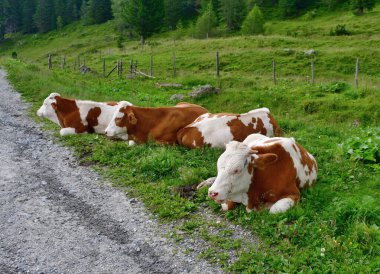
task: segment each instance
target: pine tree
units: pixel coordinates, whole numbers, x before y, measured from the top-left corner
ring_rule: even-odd
[[[375,7],[376,3],[376,0],[351,0],[351,6],[355,13],[355,14],[359,15],[363,15],[365,9],[370,11],[371,10]]]
[[[98,24],[105,22],[111,19],[112,17],[111,5],[111,1],[109,0],[89,0],[89,11],[88,16],[90,16],[93,23]]]
[[[256,34],[260,34],[264,32],[264,17],[260,9],[256,4],[251,11],[250,11],[242,25],[242,32],[249,35]]]
[[[56,21],[54,8],[54,4],[53,0],[38,0],[37,5],[36,12],[34,16],[34,21],[37,27],[39,32],[47,32],[53,29],[55,29],[56,25]]]
[[[25,0],[23,5],[22,18],[22,31],[25,33],[32,33],[36,31],[36,27],[33,20],[33,16],[35,12],[36,6],[36,2],[33,0]]]
[[[165,10],[165,20],[170,29],[175,29],[177,24],[182,17],[183,16],[184,2],[183,0],[164,0]]]
[[[247,9],[246,8],[246,4],[245,0],[221,0],[221,8],[223,19],[227,26],[229,30],[236,30],[240,28],[241,24],[244,19],[245,18]]]
[[[280,15],[282,18],[286,18],[293,17],[297,15],[296,0],[279,0],[278,8]]]
[[[159,30],[162,26],[164,14],[164,4],[163,0],[129,0],[124,4],[124,9],[123,16],[126,23],[135,31],[139,34],[141,39],[141,43],[143,44],[146,38]]]
[[[207,7],[203,12],[203,13],[198,19],[195,27],[198,37],[201,37],[212,36],[214,32],[217,25],[217,18],[215,13],[212,8],[212,3],[210,2]]]

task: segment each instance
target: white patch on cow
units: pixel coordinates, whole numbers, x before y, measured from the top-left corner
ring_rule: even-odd
[[[76,134],[76,132],[75,128],[62,128],[60,131],[60,135],[63,136]]]
[[[294,200],[290,198],[284,198],[279,200],[270,208],[269,213],[274,214],[286,212],[289,209],[295,205]]]
[[[218,116],[207,113],[198,117],[194,122],[186,127],[194,127],[198,129],[202,136],[205,144],[208,144],[212,147],[220,147],[224,148],[226,144],[233,140],[233,136],[231,132],[231,129],[228,125],[229,122],[235,119],[237,119],[238,115],[226,115]],[[267,131],[267,136],[273,136],[273,126],[270,122],[269,115],[269,110],[266,108],[261,108],[259,109],[252,110],[247,113],[240,114],[238,119],[246,126],[252,124],[255,129],[257,126],[257,118],[261,119]],[[255,123],[252,122],[252,118],[256,119]]]
[[[202,136],[205,144],[209,144],[212,147],[225,147],[225,143],[227,143],[233,140],[233,136],[230,129],[227,125],[227,123],[237,117],[234,116],[226,116],[216,117],[218,116],[211,117],[210,113],[207,113],[200,116],[191,124],[186,127],[194,127],[198,129]]]
[[[55,123],[59,125],[60,124],[57,116],[55,111],[52,106],[53,103],[57,103],[56,102],[55,96],[56,97],[61,95],[58,93],[51,93],[44,101],[41,107],[38,109],[37,114],[40,117],[46,118]]]
[[[196,146],[196,141],[194,139],[192,144],[195,148]]]
[[[209,189],[209,193],[218,193],[217,197],[214,196],[215,200],[222,201],[230,200],[239,203],[248,204],[248,197],[247,193],[251,182],[251,175],[248,171],[248,167],[245,163],[251,161],[251,150],[246,144],[234,141],[227,144],[225,152],[219,157],[217,165],[218,169],[218,173],[215,181]]]
[[[120,103],[116,105],[112,106],[107,104],[108,103],[90,101],[80,100],[76,100],[77,107],[78,107],[82,124],[86,126],[88,124],[86,118],[90,110],[96,107],[99,107],[101,111],[99,116],[97,117],[98,123],[98,125],[94,127],[94,132],[104,134],[105,130],[111,121],[113,117],[115,112],[119,109]],[[132,105],[131,103],[124,101],[122,102]]]
[[[133,105],[129,102],[127,101],[122,101],[120,102],[119,102],[115,112],[113,113],[112,117],[105,130],[107,136],[112,137],[118,138],[124,140],[128,140],[128,136],[127,129],[126,127],[120,127],[116,125],[116,119],[124,117],[124,113],[119,111],[121,110],[119,109]]]

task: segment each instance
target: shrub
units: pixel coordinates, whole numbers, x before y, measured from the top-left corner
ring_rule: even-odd
[[[212,36],[212,35],[215,31],[215,29],[217,25],[217,18],[215,12],[213,11],[211,2],[210,2],[204,12],[198,19],[195,27],[197,36],[200,38],[208,36]]]
[[[260,34],[264,32],[264,18],[262,13],[260,9],[257,5],[255,5],[248,15],[243,23],[242,28],[242,32],[245,34]]]
[[[341,25],[339,24],[334,28],[336,29],[331,29],[330,31],[330,35],[332,36],[336,36],[349,35],[352,33],[346,29],[345,25]]]

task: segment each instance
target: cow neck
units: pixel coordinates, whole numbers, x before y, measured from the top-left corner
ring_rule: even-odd
[[[70,127],[73,121],[75,124],[80,123],[81,123],[80,113],[75,100],[63,98],[61,97],[56,97],[56,105],[57,103],[56,113],[61,127]]]

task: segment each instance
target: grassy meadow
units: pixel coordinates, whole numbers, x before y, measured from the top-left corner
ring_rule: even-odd
[[[267,33],[263,36],[231,36],[198,40],[175,32],[162,34],[152,37],[143,48],[134,40],[126,41],[122,49],[116,47],[117,36],[111,22],[97,26],[70,25],[60,31],[26,36],[15,35],[0,46],[0,64],[5,67],[14,86],[31,105],[31,116],[43,123],[47,129],[53,129],[61,142],[74,148],[82,164],[91,166],[131,195],[144,201],[146,207],[164,222],[172,222],[179,224],[170,236],[180,242],[187,238],[201,237],[207,244],[200,256],[220,265],[229,272],[243,273],[266,272],[337,272],[374,273],[380,271],[380,151],[380,28],[380,6],[360,18],[344,12],[319,16],[312,20],[301,18],[289,21],[272,21],[267,23]],[[216,162],[222,150],[205,148],[193,150],[176,146],[162,146],[151,144],[128,147],[125,142],[109,140],[103,136],[89,135],[58,137],[58,127],[35,116],[35,112],[49,93],[57,92],[66,97],[103,101],[126,100],[141,106],[159,106],[176,104],[169,98],[176,93],[189,94],[194,86],[209,84],[222,88],[222,94],[184,100],[207,107],[210,112],[229,112],[242,113],[258,107],[268,107],[284,131],[286,136],[292,136],[317,158],[319,169],[318,180],[313,188],[302,191],[302,199],[298,205],[284,214],[270,215],[265,211],[247,214],[243,205],[228,213],[220,212],[219,206],[207,199],[207,189],[201,189],[189,198],[179,195],[178,187],[195,184],[216,174]],[[137,60],[139,69],[148,73],[151,53],[154,59],[153,79],[142,77],[128,79],[124,76],[117,78],[115,72],[107,78],[102,77],[102,58],[106,59],[107,73],[115,66],[117,60],[124,60],[125,75],[130,59]],[[226,222],[240,225],[260,239],[258,247],[233,236],[233,232],[225,226]],[[78,54],[95,73],[83,75],[72,69]],[[329,36],[330,30],[343,23],[353,33],[349,36]],[[360,58],[359,88],[354,87],[355,62]],[[182,83],[181,88],[158,88],[158,82]],[[215,55],[217,49],[220,57],[220,77],[215,77]],[[310,83],[310,61],[315,63],[315,84]],[[272,81],[272,59],[277,64],[277,84]],[[172,63],[173,51],[176,55],[177,76],[173,78]],[[53,70],[47,68],[47,54],[53,55]],[[205,208],[213,212],[209,219],[198,213]],[[64,54],[68,63],[64,70],[59,67]],[[303,51],[314,49],[316,54],[308,57]],[[12,51],[17,52],[18,59],[10,59]],[[213,216],[220,216],[224,222],[215,222]]]

